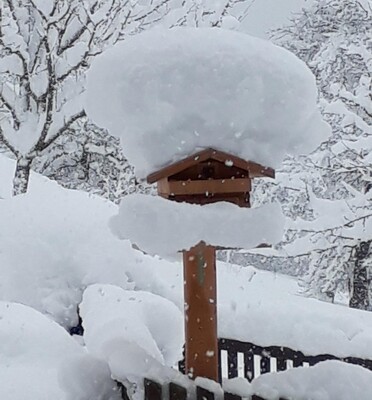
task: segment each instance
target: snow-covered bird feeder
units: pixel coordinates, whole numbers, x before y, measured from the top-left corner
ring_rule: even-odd
[[[151,184],[157,183],[158,194],[163,197],[175,201],[201,205],[223,201],[230,202],[242,207],[250,207],[250,202],[251,180],[256,177],[275,177],[275,173],[272,168],[263,166],[254,162],[244,160],[231,154],[209,148],[192,155],[157,171],[151,174],[147,178],[147,182]]]
[[[130,195],[122,199],[118,215],[111,220],[112,231],[122,239],[129,239],[145,252],[164,257],[183,252],[184,264],[185,298],[186,372],[193,377],[202,376],[218,381],[218,368],[215,247],[252,248],[263,242],[274,244],[281,239],[283,220],[279,206],[269,205],[249,210],[251,183],[253,177],[274,177],[274,171],[288,154],[292,155],[308,153],[330,134],[330,128],[322,119],[317,106],[317,94],[314,76],[304,63],[291,53],[268,42],[241,33],[215,28],[174,28],[152,30],[127,39],[108,50],[94,61],[88,76],[86,110],[95,123],[108,129],[111,134],[120,137],[126,157],[134,167],[138,178],[146,178],[151,183],[157,183],[160,196]]]
[[[263,166],[254,162],[244,160],[231,154],[208,148],[161,169],[147,176],[147,182],[151,184],[157,183],[158,194],[162,197],[175,201],[201,205],[223,201],[233,203],[241,207],[250,207],[250,195],[252,178],[259,177],[275,177],[275,172],[272,168]],[[189,376],[194,377],[200,376],[219,381],[219,369],[217,325],[217,300],[216,257],[215,248],[202,241],[188,250],[183,251],[184,280],[185,324],[185,370]]]

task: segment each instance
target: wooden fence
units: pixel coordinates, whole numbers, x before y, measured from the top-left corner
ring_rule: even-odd
[[[286,347],[273,346],[263,347],[247,342],[243,342],[236,340],[220,338],[219,341],[219,373],[221,377],[230,379],[239,376],[243,377],[251,381],[259,375],[270,372],[281,371],[296,367],[305,366],[312,366],[320,362],[327,360],[339,360],[348,363],[359,365],[372,371],[372,360],[367,360],[354,357],[349,357],[341,358],[330,354],[310,355],[304,355],[301,351],[296,351]],[[179,362],[179,370],[184,373],[184,361]]]
[[[199,386],[195,386],[193,394],[188,393],[187,389],[179,385],[172,382],[163,386],[158,383],[151,380],[145,379],[144,386],[145,393],[144,400],[214,400],[221,399],[221,394],[217,395],[213,392]],[[224,392],[223,395],[223,400],[242,400],[242,397],[232,393]],[[266,400],[258,395],[253,395],[248,397],[244,397],[244,399],[255,400]],[[282,398],[278,400],[287,400]]]
[[[283,371],[292,368],[303,366],[312,366],[320,362],[328,360],[337,360],[361,366],[372,371],[372,360],[361,359],[354,357],[349,357],[341,358],[330,354],[312,355],[304,355],[301,351],[296,351],[286,347],[274,346],[262,347],[252,343],[223,338],[219,340],[219,373],[220,377],[231,379],[240,376],[252,381],[257,376],[268,372]],[[165,385],[162,385],[152,380],[145,379],[144,384],[144,400],[220,400],[222,395],[222,389],[218,395],[200,386],[194,386],[192,394],[188,393],[186,388],[172,382]],[[223,392],[223,400],[242,400],[242,397],[232,393]],[[129,400],[126,388],[120,383],[118,383],[123,400]],[[266,400],[258,395],[244,396],[244,400]],[[179,362],[179,370],[184,373],[184,361]],[[278,400],[287,400],[282,398]]]

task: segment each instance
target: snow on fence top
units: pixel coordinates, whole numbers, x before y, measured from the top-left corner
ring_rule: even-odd
[[[299,154],[308,152],[328,136],[329,128],[322,120],[316,105],[317,94],[314,76],[301,60],[289,52],[266,41],[236,32],[212,28],[175,28],[170,30],[155,29],[120,43],[97,58],[89,71],[86,104],[87,113],[96,123],[109,129],[112,134],[121,138],[129,161],[135,166],[137,174],[141,177],[193,153],[201,148],[212,147],[261,164],[276,168],[287,154]]]

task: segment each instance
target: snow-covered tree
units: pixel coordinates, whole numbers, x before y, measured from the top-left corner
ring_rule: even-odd
[[[350,306],[368,309],[367,301],[355,301],[370,282],[372,271],[368,271],[362,288],[360,284],[361,268],[367,264],[361,258],[371,258],[370,251],[360,251],[362,243],[370,243],[372,236],[372,201],[371,192],[372,170],[371,166],[372,142],[372,23],[372,0],[315,0],[312,5],[294,17],[290,25],[274,33],[274,40],[300,57],[312,70],[317,80],[320,96],[320,102],[324,117],[333,128],[333,136],[311,155],[287,161],[284,169],[279,174],[278,186],[261,188],[270,192],[270,196],[282,199],[288,215],[298,220],[289,224],[287,235],[289,254],[306,259],[309,263],[309,270],[304,280],[307,293],[325,299],[333,299],[337,291],[352,290]],[[301,223],[301,217],[308,221]]]
[[[114,42],[126,27],[130,31],[138,29],[152,19],[157,18],[157,8],[161,4],[154,4],[151,9],[136,5],[127,7],[128,2],[120,0],[98,1],[78,1],[56,0],[48,2],[40,1],[6,0],[2,3],[0,21],[0,69],[1,73],[0,90],[1,111],[0,128],[0,139],[17,158],[17,166],[14,181],[14,195],[27,191],[28,178],[32,162],[40,154],[48,149],[57,139],[85,121],[85,114],[77,96],[83,91],[83,75],[93,57],[103,51],[105,47]]]
[[[66,188],[79,190],[98,195],[117,203],[125,195],[139,190],[143,191],[150,190],[149,186],[143,187],[136,179],[133,169],[124,156],[119,141],[110,135],[104,130],[99,128],[93,124],[87,122],[79,131],[73,131],[56,140],[45,156],[38,157],[35,161],[33,167],[36,171],[59,183]]]
[[[40,156],[49,158],[47,154],[58,140],[60,147],[64,142],[69,147],[73,137],[80,133],[86,133],[86,138],[78,141],[88,143],[91,133],[83,129],[87,122],[80,96],[84,89],[84,75],[93,58],[115,42],[161,22],[170,26],[191,24],[201,26],[222,26],[225,20],[230,26],[233,21],[238,22],[240,16],[232,17],[234,6],[241,6],[242,0],[225,0],[216,2],[209,0],[153,0],[149,1],[101,0],[4,0],[0,7],[0,143],[18,160],[14,180],[14,195],[27,191],[28,179],[32,164]]]

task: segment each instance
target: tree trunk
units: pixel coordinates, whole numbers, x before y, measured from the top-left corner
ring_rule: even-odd
[[[13,181],[13,197],[27,192],[32,161],[33,160],[25,158],[21,158],[17,160],[16,170]]]
[[[361,242],[357,248],[355,254],[355,261],[351,285],[351,295],[349,305],[349,307],[364,310],[369,310],[369,289],[368,264],[367,260],[369,256],[369,253],[371,241]]]

